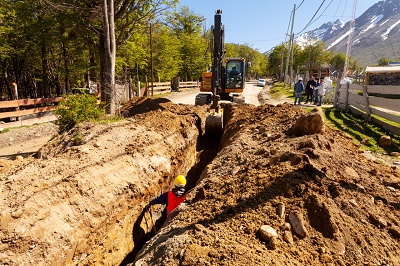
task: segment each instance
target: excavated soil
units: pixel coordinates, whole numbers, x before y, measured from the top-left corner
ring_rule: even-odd
[[[366,159],[349,137],[326,126],[324,133],[294,137],[291,130],[297,119],[306,114],[304,110],[286,103],[275,106],[266,104],[257,107],[246,104],[225,104],[225,130],[219,148],[214,139],[205,139],[203,135],[206,107],[177,105],[165,99],[136,99],[125,106],[123,113],[126,119],[110,124],[84,124],[52,139],[40,152],[37,159],[30,157],[14,163],[12,167],[0,167],[0,229],[0,265],[127,265],[202,265],[400,265],[400,181],[398,167]],[[157,219],[160,210],[153,206],[153,217],[143,211],[143,206],[153,197],[169,189],[171,181],[176,174],[187,174],[190,191],[186,199],[153,238],[153,218]],[[264,224],[276,230],[276,236],[266,240],[259,231]]]

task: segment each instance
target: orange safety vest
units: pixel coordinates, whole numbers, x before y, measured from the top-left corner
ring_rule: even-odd
[[[183,202],[186,196],[186,194],[180,197],[178,197],[171,191],[169,191],[168,194],[168,202],[166,207],[167,211],[167,216],[169,216],[174,209],[181,203]]]

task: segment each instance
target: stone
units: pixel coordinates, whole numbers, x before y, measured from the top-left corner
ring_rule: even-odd
[[[283,231],[290,231],[291,230],[291,226],[290,223],[285,223],[279,228]]]
[[[270,241],[274,238],[277,238],[278,236],[278,235],[275,229],[268,225],[262,225],[259,230],[260,234],[260,235],[263,240]]]
[[[288,243],[291,244],[293,244],[294,240],[293,242],[293,237],[290,231],[284,231],[283,236],[283,240]]]
[[[283,218],[284,217],[285,209],[285,205],[283,203],[279,203],[278,205],[277,214],[280,218]]]
[[[94,142],[94,147],[97,148],[101,147],[102,146],[101,143],[97,142],[95,144]]]
[[[318,108],[314,108],[312,111],[302,116],[296,121],[291,130],[291,133],[296,136],[310,135],[317,134],[323,134],[325,130],[324,117],[322,110]]]
[[[349,201],[351,205],[355,207],[358,206],[358,205],[355,199],[350,199]]]
[[[296,212],[291,212],[289,215],[289,220],[291,225],[294,232],[301,237],[303,237],[307,236],[307,231],[305,227],[303,218],[301,214]]]
[[[368,145],[369,143],[369,139],[363,139],[360,143],[364,145]]]
[[[386,135],[384,136],[382,136],[379,140],[379,144],[383,147],[388,147],[392,145],[392,141],[390,136]]]
[[[277,238],[273,238],[273,240],[272,238],[269,244],[269,247],[274,250],[278,248],[279,245],[278,244],[279,242]]]
[[[23,157],[20,155],[16,156],[16,159],[15,160],[20,162],[23,161]]]
[[[196,230],[200,231],[204,231],[207,229],[201,224],[196,224],[193,226],[197,229]]]
[[[400,153],[398,152],[391,152],[390,155],[394,157],[399,157],[400,155]]]

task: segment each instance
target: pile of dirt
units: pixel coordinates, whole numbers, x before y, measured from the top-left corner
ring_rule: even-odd
[[[231,106],[230,116],[218,155],[203,173],[197,187],[190,194],[175,216],[140,252],[134,265],[324,265],[400,265],[400,228],[400,182],[398,169],[371,161],[360,155],[360,149],[345,135],[326,127],[323,134],[296,136],[292,134],[292,127],[305,112],[288,104],[275,106],[265,105],[258,107],[243,105]],[[272,228],[272,237],[263,238],[265,226]]]
[[[55,138],[43,148],[39,159],[24,159],[18,167],[0,173],[0,265],[7,265],[92,265],[97,264],[118,265],[130,251],[141,246],[145,237],[152,229],[148,215],[143,213],[143,207],[152,198],[169,189],[173,176],[184,173],[190,182],[197,181],[197,186],[190,191],[185,201],[171,216],[164,226],[140,251],[133,265],[377,265],[400,265],[400,180],[398,167],[381,164],[365,158],[347,136],[326,126],[309,135],[301,135],[296,122],[307,112],[289,104],[252,106],[247,104],[225,104],[224,110],[225,131],[216,157],[209,163],[210,158],[203,146],[214,145],[213,139],[204,139],[204,122],[206,115],[206,106],[176,105],[165,99],[148,99],[138,98],[127,104],[121,112],[127,119],[109,124],[83,124]]]

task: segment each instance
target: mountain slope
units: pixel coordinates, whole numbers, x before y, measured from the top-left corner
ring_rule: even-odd
[[[400,57],[400,47],[396,44],[400,42],[400,0],[383,0],[373,5],[359,17],[355,19],[353,31],[351,55],[362,65],[367,65],[376,64],[379,59],[384,56],[394,61]],[[325,23],[319,28],[305,33],[297,39],[303,39],[309,36],[312,38],[317,38],[327,43],[327,49],[331,51],[342,52],[346,52],[348,38],[350,26],[350,22],[343,24],[338,20],[332,23]]]

